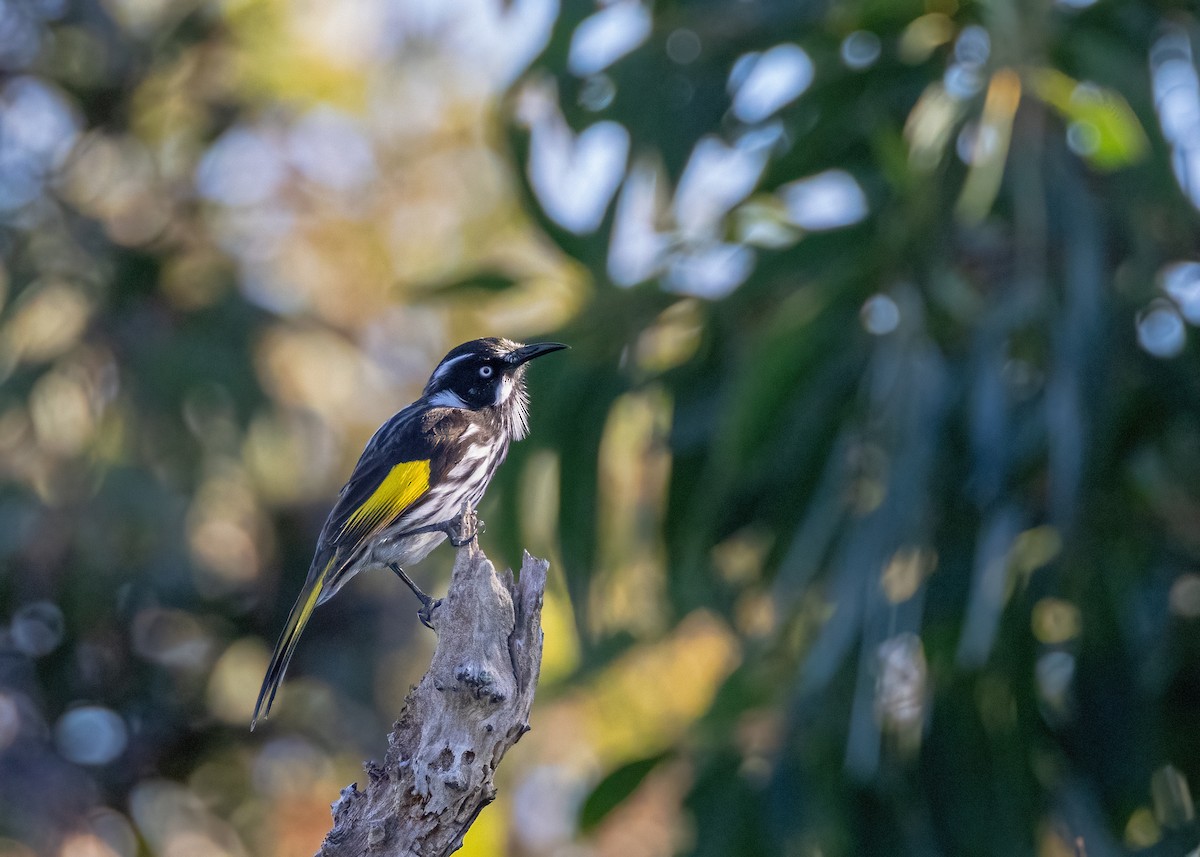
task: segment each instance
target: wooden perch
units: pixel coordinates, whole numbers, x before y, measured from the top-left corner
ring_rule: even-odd
[[[504,755],[529,728],[528,719],[538,680],[542,650],[541,609],[549,562],[524,554],[519,581],[515,582],[509,569],[499,576],[474,539],[458,550],[448,594],[433,612],[431,622],[439,638],[430,668],[408,697],[391,734],[384,764],[366,763],[366,789],[350,784],[332,806],[333,826],[322,844],[317,857],[399,857],[448,855],[462,846],[463,837],[482,809],[495,798],[494,773]]]

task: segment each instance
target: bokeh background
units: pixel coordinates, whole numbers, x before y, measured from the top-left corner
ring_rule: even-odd
[[[516,447],[484,504],[484,548],[499,562],[518,563],[522,546],[552,559],[543,679],[529,734],[500,768],[500,794],[466,839],[466,855],[653,857],[660,855],[1187,855],[1200,841],[1189,785],[1200,777],[1200,256],[1200,18],[1184,0],[516,0],[0,0],[0,854],[4,857],[275,857],[312,853],[329,826],[328,803],[384,750],[387,728],[433,650],[410,595],[390,574],[362,575],[313,617],[272,717],[252,735],[247,726],[267,656],[305,573],[322,518],[371,431],[418,392],[445,350],[476,335],[558,339],[574,348],[532,368],[533,437]],[[430,590],[445,588],[448,549],[414,570]]]

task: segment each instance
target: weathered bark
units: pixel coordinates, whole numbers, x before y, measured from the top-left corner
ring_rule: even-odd
[[[548,562],[524,554],[519,581],[515,583],[510,569],[499,575],[474,540],[458,550],[448,595],[433,612],[431,622],[439,638],[429,671],[410,693],[389,737],[389,749],[383,764],[366,763],[367,787],[347,786],[332,807],[334,823],[317,857],[398,857],[447,855],[461,847],[463,837],[482,809],[495,798],[494,773],[504,755],[526,731],[539,673],[542,649],[541,612]]]

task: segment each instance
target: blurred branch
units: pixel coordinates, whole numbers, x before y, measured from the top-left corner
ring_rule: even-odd
[[[536,688],[542,652],[541,607],[549,562],[524,554],[519,581],[507,570],[500,576],[473,539],[458,551],[449,591],[431,617],[439,638],[429,671],[410,693],[389,737],[389,747],[384,764],[366,763],[367,788],[349,785],[332,807],[334,823],[319,852],[319,857],[447,855],[461,847],[464,836],[483,808],[495,798],[494,773],[503,756],[529,728],[528,718]]]

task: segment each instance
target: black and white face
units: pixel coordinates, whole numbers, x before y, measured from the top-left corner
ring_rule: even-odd
[[[431,379],[429,387],[433,392],[430,398],[439,404],[454,407],[479,409],[500,404],[512,391],[513,385],[522,379],[507,371],[502,358],[489,354],[468,353],[448,358],[441,363]]]
[[[518,399],[523,399],[525,364],[531,359],[565,347],[556,343],[538,343],[526,346],[504,339],[488,338],[468,342],[450,351],[437,367],[423,393],[432,404],[469,409],[480,409],[504,405],[516,394]]]

